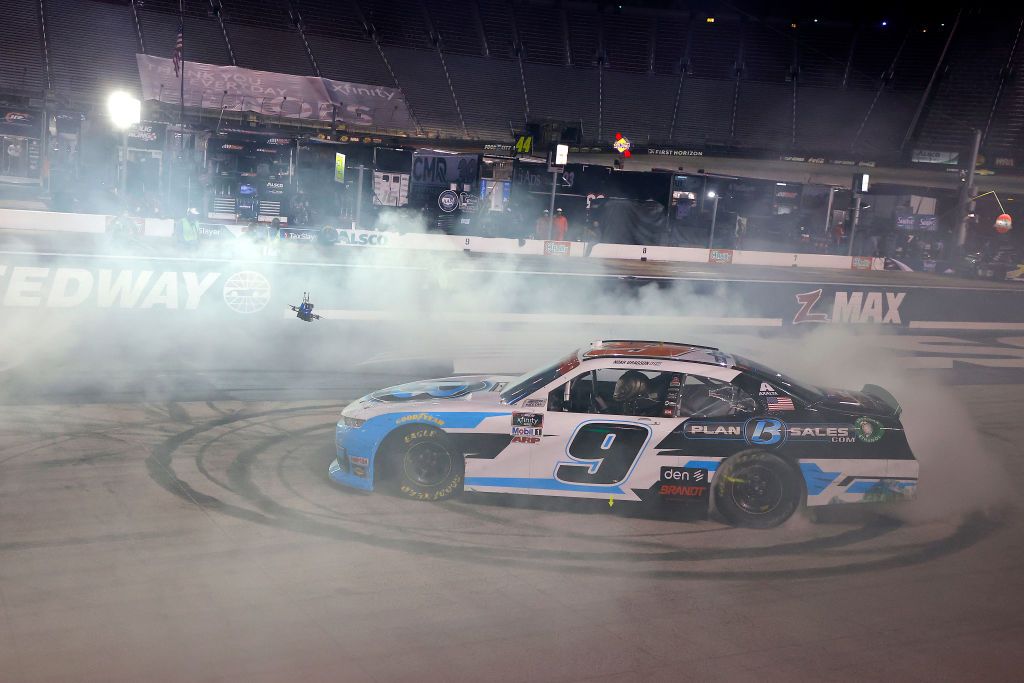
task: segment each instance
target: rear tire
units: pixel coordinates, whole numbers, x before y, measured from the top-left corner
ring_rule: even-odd
[[[399,495],[416,500],[436,501],[449,498],[462,492],[465,466],[464,456],[453,447],[449,438],[440,428],[423,425],[396,438],[393,451],[389,457],[391,470],[394,474],[394,481]]]
[[[781,458],[771,453],[754,451],[738,454],[725,461],[715,477],[713,488],[714,509],[729,523],[734,526],[764,529],[776,527],[789,519],[800,506],[804,496],[803,487],[798,472]]]

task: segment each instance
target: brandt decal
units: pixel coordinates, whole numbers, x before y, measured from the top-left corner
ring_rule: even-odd
[[[822,312],[817,306],[824,291],[820,289],[794,295],[800,306],[792,320],[792,324],[813,323],[852,323],[903,324],[900,312],[900,308],[906,296],[906,292],[884,292],[874,291],[858,292],[836,291],[833,298],[831,313]]]

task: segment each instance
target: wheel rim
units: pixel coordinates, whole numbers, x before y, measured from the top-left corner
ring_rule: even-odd
[[[406,453],[403,464],[406,477],[411,481],[419,485],[429,487],[436,486],[447,480],[452,470],[452,459],[450,453],[443,447],[435,443],[420,443],[412,446]]]
[[[771,469],[758,465],[743,469],[731,478],[731,493],[733,502],[742,510],[750,514],[767,514],[775,510],[781,502],[784,494],[782,481]]]

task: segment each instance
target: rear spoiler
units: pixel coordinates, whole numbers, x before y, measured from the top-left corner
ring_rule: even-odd
[[[880,386],[872,384],[865,384],[862,390],[863,393],[870,395],[881,400],[894,410],[894,417],[899,417],[901,413],[902,409],[899,403],[892,394]]]

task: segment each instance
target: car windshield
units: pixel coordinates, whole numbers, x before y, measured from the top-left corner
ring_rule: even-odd
[[[781,373],[751,360],[738,356],[734,356],[737,368],[750,373],[759,379],[767,381],[786,391],[806,403],[812,403],[824,398],[825,394],[821,389],[812,385],[800,383]]]
[[[513,403],[530,394],[573,369],[580,364],[577,352],[573,353],[555,362],[530,371],[511,381],[500,394],[502,400],[506,403]]]

